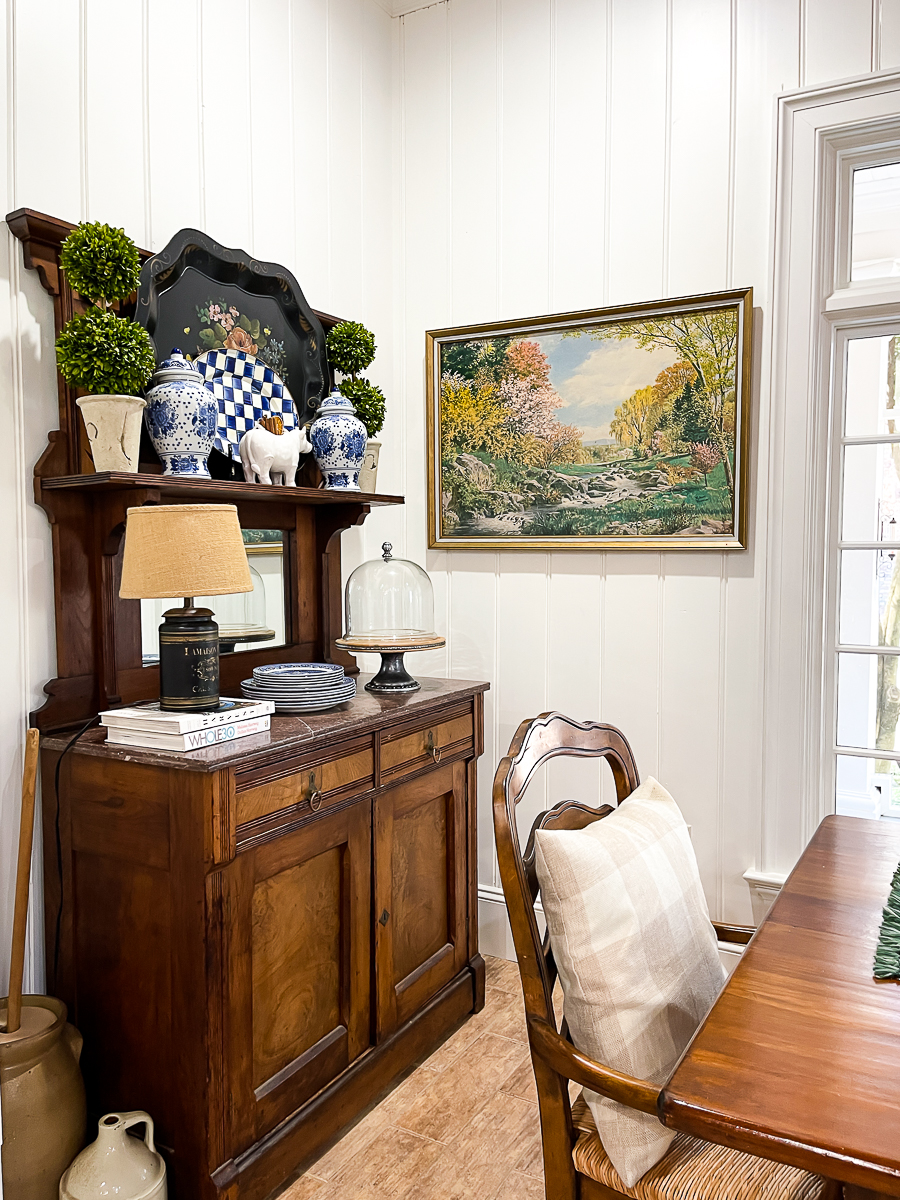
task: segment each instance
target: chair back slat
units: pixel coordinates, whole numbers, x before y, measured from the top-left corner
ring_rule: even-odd
[[[541,937],[535,907],[540,892],[535,866],[535,833],[537,829],[581,829],[614,811],[608,804],[594,809],[582,802],[567,800],[540,814],[530,832],[523,856],[516,821],[516,808],[540,765],[559,755],[582,758],[603,757],[612,769],[618,804],[640,784],[637,769],[628,742],[616,728],[598,723],[578,722],[553,711],[521,724],[496,771],[493,788],[493,814],[498,861],[522,983],[527,1016],[536,1016],[556,1030],[552,996],[558,972],[547,931]],[[532,1059],[540,1111],[547,1200],[576,1200],[582,1193],[571,1155],[577,1133],[573,1127],[567,1079],[535,1053],[532,1044]],[[560,1030],[565,1038],[568,1033],[564,1019]]]
[[[558,973],[547,936],[541,937],[535,912],[539,889],[534,858],[535,834],[538,829],[581,829],[614,811],[610,804],[593,808],[579,801],[566,800],[539,815],[533,825],[523,854],[516,824],[516,808],[539,767],[554,757],[604,758],[612,770],[618,804],[639,786],[639,777],[629,743],[617,728],[600,723],[576,721],[555,711],[522,722],[495,774],[493,790],[493,813],[499,866],[523,987],[527,1015],[536,1015],[556,1029],[551,993]]]

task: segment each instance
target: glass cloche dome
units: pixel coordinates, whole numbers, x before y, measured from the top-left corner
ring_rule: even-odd
[[[384,542],[383,557],[365,562],[352,573],[347,582],[345,596],[345,634],[336,644],[352,653],[379,652],[382,656],[382,666],[375,678],[366,685],[367,690],[394,692],[415,690],[420,686],[406,671],[402,660],[406,651],[440,648],[446,640],[434,632],[434,601],[432,584],[424,569],[409,560],[393,558],[391,543]]]

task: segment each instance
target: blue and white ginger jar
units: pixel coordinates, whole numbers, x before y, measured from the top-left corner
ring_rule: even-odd
[[[190,475],[196,478],[210,478],[207,462],[216,435],[218,414],[218,404],[212,392],[204,385],[201,375],[178,348],[174,348],[168,358],[159,364],[151,380],[144,416],[152,443],[163,464],[165,475]]]
[[[324,478],[326,489],[359,491],[359,475],[365,455],[367,436],[366,426],[355,415],[355,408],[349,399],[335,389],[318,408],[317,417],[310,427],[309,433],[316,462]]]

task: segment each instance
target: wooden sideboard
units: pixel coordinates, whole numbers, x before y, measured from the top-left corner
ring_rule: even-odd
[[[90,1105],[96,1113],[137,1108],[151,1112],[168,1165],[172,1200],[260,1200],[309,1160],[466,1016],[484,1005],[484,969],[477,942],[475,764],[483,748],[483,683],[427,679],[412,696],[383,698],[363,692],[338,711],[303,717],[274,717],[271,732],[185,755],[109,746],[101,729],[90,729],[61,760],[58,814],[53,780],[65,737],[45,737],[42,754],[48,989],[64,1000],[85,1039],[83,1065]]]

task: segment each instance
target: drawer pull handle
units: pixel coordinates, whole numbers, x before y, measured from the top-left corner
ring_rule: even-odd
[[[427,737],[426,750],[431,756],[434,763],[436,764],[440,763],[442,753],[441,749],[435,746],[434,741],[434,736],[433,731],[429,731]]]
[[[317,812],[321,807],[323,798],[322,793],[316,785],[315,774],[311,773],[309,779],[309,785],[310,789],[309,800],[310,807],[312,811]]]

